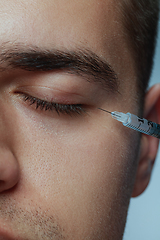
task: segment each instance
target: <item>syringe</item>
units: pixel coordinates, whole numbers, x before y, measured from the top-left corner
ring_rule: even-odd
[[[150,135],[156,137],[160,139],[160,125],[156,123],[150,121],[143,118],[141,118],[133,114],[129,113],[129,112],[125,114],[125,113],[115,111],[113,112],[108,111],[101,108],[97,108],[103,111],[111,114],[113,118],[123,123],[123,125],[130,128],[145,134]]]

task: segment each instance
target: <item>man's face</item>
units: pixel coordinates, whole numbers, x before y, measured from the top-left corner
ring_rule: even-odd
[[[22,240],[53,239],[80,239],[109,239],[120,240],[123,234],[128,205],[131,194],[137,159],[138,149],[137,133],[125,128],[108,114],[101,111],[98,107],[111,111],[132,112],[136,114],[138,110],[136,101],[135,66],[126,40],[121,21],[121,11],[116,1],[80,0],[50,0],[40,1],[0,0],[0,58],[2,58],[0,78],[0,109],[1,159],[0,170],[1,174],[0,211],[0,239],[18,239]]]

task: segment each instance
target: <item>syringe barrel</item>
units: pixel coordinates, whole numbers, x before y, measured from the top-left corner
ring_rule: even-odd
[[[129,113],[126,114],[129,116],[127,123],[123,123],[124,126],[128,127],[141,132],[146,134],[151,135],[155,137],[160,138],[160,125],[153,122],[147,120],[143,118],[140,118],[133,114]]]

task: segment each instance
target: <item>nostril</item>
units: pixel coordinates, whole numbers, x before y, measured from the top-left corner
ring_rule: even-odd
[[[4,191],[5,189],[6,182],[2,180],[0,180],[0,192]]]
[[[6,181],[0,180],[0,184],[5,182]]]
[[[0,181],[0,187],[5,184],[5,181],[1,180]]]

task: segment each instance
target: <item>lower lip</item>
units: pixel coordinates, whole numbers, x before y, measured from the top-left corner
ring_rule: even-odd
[[[13,237],[13,234],[7,232],[9,231],[5,230],[0,229],[0,240],[14,240],[18,238]]]
[[[7,234],[3,235],[5,234],[0,234],[0,240],[15,240],[15,238],[12,238],[6,235]]]
[[[9,224],[5,224],[5,226],[3,221],[0,221],[0,240],[23,240],[22,238],[17,236],[18,235],[17,231],[16,231],[13,232],[12,228],[7,225]],[[15,232],[15,235],[14,233]]]

